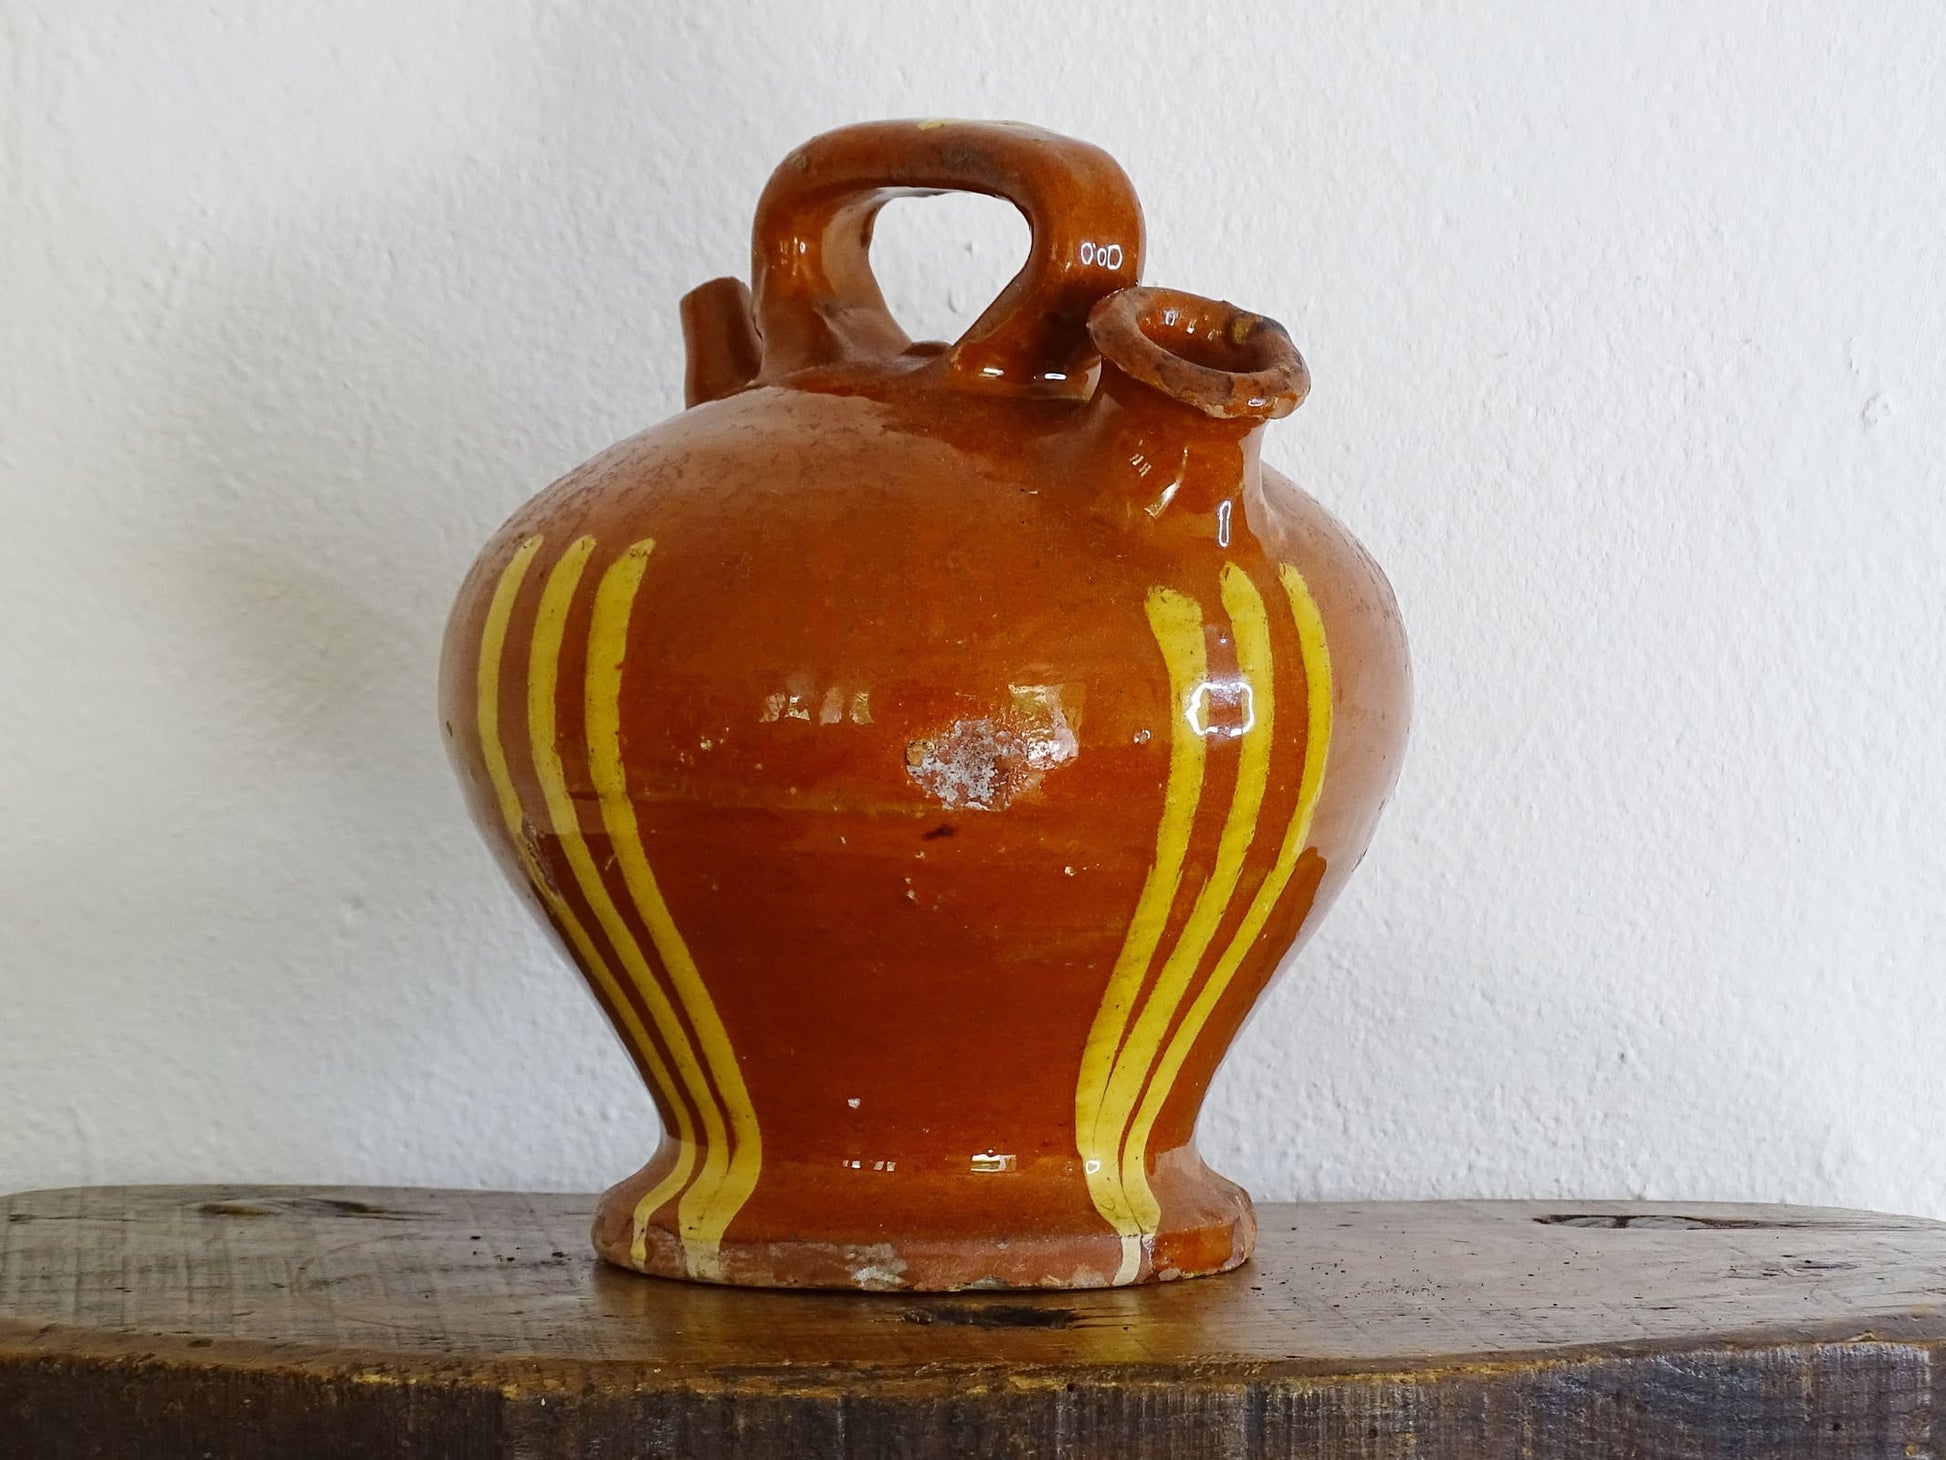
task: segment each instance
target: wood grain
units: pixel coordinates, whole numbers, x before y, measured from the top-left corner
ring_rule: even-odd
[[[1492,1203],[1264,1206],[1259,1256],[1232,1275],[1141,1290],[925,1298],[713,1289],[644,1278],[597,1265],[587,1250],[593,1197],[366,1189],[95,1188],[0,1197],[0,1456],[181,1457],[923,1456],[1306,1457],[1930,1457],[1942,1445],[1940,1355],[1946,1334],[1946,1225],[1866,1213],[1742,1206]]]

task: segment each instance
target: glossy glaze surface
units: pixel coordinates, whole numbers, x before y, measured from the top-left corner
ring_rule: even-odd
[[[1023,127],[883,122],[826,135],[785,160],[758,207],[752,290],[719,280],[684,301],[691,409],[601,455],[536,497],[486,545],[450,621],[441,682],[447,735],[478,820],[586,977],[655,1094],[666,1130],[651,1162],[605,1197],[594,1235],[605,1258],[647,1272],[735,1283],[845,1287],[1098,1286],[1219,1271],[1247,1257],[1255,1233],[1247,1195],[1203,1166],[1191,1137],[1214,1068],[1264,986],[1358,861],[1397,769],[1409,700],[1403,634],[1383,575],[1322,508],[1257,459],[1261,425],[1300,401],[1307,377],[1280,326],[1195,296],[1137,288],[1142,222],[1126,178],[1099,150]],[[886,314],[865,262],[872,216],[888,197],[952,186],[1017,202],[1034,230],[1029,265],[960,343],[913,346]]]

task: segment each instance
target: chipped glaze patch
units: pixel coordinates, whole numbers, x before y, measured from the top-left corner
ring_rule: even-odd
[[[902,1289],[907,1286],[906,1263],[891,1243],[852,1245],[844,1248],[847,1269],[854,1283],[860,1288],[879,1291]]]
[[[1045,772],[1072,760],[1078,751],[1079,685],[1009,685],[1010,704],[996,715],[958,720],[937,736],[914,739],[906,747],[906,772],[934,799],[947,809],[1003,810],[1015,798],[1038,787]]]

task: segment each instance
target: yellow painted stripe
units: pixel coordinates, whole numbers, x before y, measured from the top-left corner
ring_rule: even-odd
[[[584,535],[569,546],[550,573],[543,592],[532,639],[528,683],[529,727],[537,773],[552,824],[582,894],[651,1014],[662,1041],[701,1120],[703,1162],[697,1185],[719,1183],[729,1152],[724,1120],[683,1024],[609,892],[583,834],[558,745],[557,704],[559,661],[566,620],[595,541]],[[714,1249],[692,1218],[687,1194],[679,1208],[679,1228],[686,1265],[696,1277],[719,1277]],[[646,1221],[653,1211],[644,1200],[636,1212],[637,1242],[644,1241]]]
[[[676,1123],[677,1161],[668,1174],[644,1198],[633,1235],[632,1254],[638,1266],[646,1260],[644,1211],[651,1212],[686,1184],[694,1161],[694,1131],[689,1111],[654,1043],[585,926],[546,875],[529,840],[527,824],[510,773],[499,730],[502,661],[511,612],[529,568],[543,541],[539,535],[524,539],[499,579],[485,619],[476,677],[477,730],[488,773],[505,826],[529,883],[562,929],[583,966],[600,987],[621,1025],[629,1048],[650,1075]]]
[[[1214,865],[1138,1017],[1111,1077],[1103,1114],[1119,1133],[1128,1129],[1164,1039],[1231,903],[1256,827],[1267,784],[1274,719],[1274,669],[1268,619],[1261,596],[1245,569],[1228,563],[1221,572],[1221,596],[1233,627],[1239,670],[1250,696],[1251,716],[1238,741],[1238,761],[1231,804],[1220,835]],[[1122,1184],[1133,1213],[1144,1234],[1156,1232],[1160,1211],[1147,1178],[1145,1141],[1129,1140],[1121,1153]]]
[[[1168,673],[1170,754],[1155,853],[1083,1052],[1076,1102],[1077,1143],[1094,1206],[1122,1238],[1124,1268],[1140,1258],[1140,1229],[1122,1191],[1119,1161],[1120,1126],[1104,1123],[1102,1104],[1133,1005],[1163,932],[1178,889],[1203,783],[1205,745],[1186,721],[1194,695],[1207,676],[1202,610],[1195,600],[1167,588],[1155,588],[1148,596],[1145,610]]]
[[[761,1140],[756,1116],[730,1039],[691,954],[674,921],[648,860],[634,805],[629,796],[621,749],[620,698],[630,616],[654,541],[646,539],[631,546],[605,572],[597,590],[590,629],[586,689],[586,726],[591,774],[604,823],[635,907],[647,928],[704,1055],[710,1076],[727,1112],[731,1135],[727,1169],[706,1168],[704,1176],[683,1198],[681,1223],[700,1248],[704,1264],[720,1277],[718,1250],[725,1231],[756,1185],[761,1165]]]
[[[1306,684],[1307,735],[1296,808],[1271,871],[1260,886],[1237,931],[1183,1019],[1153,1075],[1128,1140],[1132,1155],[1144,1151],[1155,1121],[1181,1069],[1242,962],[1269,919],[1307,845],[1324,778],[1332,730],[1332,675],[1329,651],[1319,611],[1299,570],[1284,564],[1279,575],[1290,601],[1299,637]]]

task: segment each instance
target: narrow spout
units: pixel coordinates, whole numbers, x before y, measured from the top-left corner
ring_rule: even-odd
[[[693,406],[734,394],[754,382],[761,367],[761,345],[753,321],[751,291],[741,280],[726,277],[710,281],[684,294],[679,307],[686,352],[685,407]]]
[[[1126,510],[1140,509],[1153,519],[1211,517],[1218,541],[1226,548],[1233,518],[1260,481],[1259,450],[1263,425],[1294,410],[1309,390],[1309,373],[1281,324],[1230,304],[1163,288],[1134,287],[1109,296],[1093,308],[1088,327],[1102,358],[1100,382],[1090,406],[1085,445]]]

